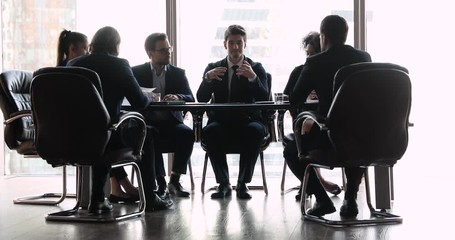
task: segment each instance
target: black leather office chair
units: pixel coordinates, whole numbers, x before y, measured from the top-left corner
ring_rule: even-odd
[[[36,72],[31,84],[32,113],[36,131],[36,147],[38,154],[52,166],[73,165],[77,167],[77,203],[73,209],[49,214],[45,220],[70,221],[116,221],[128,218],[140,216],[145,212],[145,199],[139,167],[135,162],[140,160],[142,148],[145,137],[145,123],[141,114],[133,112],[126,112],[117,120],[110,117],[102,99],[103,95],[100,81],[98,75],[92,70],[76,67],[52,67],[41,69]],[[96,161],[107,161],[114,167],[130,165],[136,170],[139,189],[139,204],[121,207],[114,204],[114,212],[100,215],[90,215],[87,211],[87,206],[83,206],[82,202],[83,198],[89,199],[90,189],[90,179],[85,177],[91,166]],[[112,150],[106,148],[112,134],[116,131],[126,133],[125,129],[132,125],[136,126],[135,142],[129,144],[124,148]],[[125,207],[133,208],[125,211]]]
[[[249,189],[253,190],[257,189],[264,190],[265,194],[268,194],[268,189],[267,185],[265,169],[264,152],[268,147],[272,141],[276,142],[275,121],[275,110],[262,111],[264,121],[265,121],[268,132],[269,133],[265,136],[261,146],[260,153],[261,173],[262,175],[263,185],[261,186],[248,185]],[[205,156],[203,170],[201,186],[201,191],[204,195],[205,191],[205,184],[206,176],[208,161],[208,154],[206,153]],[[269,101],[273,100],[271,89],[272,81],[272,77],[270,73],[267,73],[268,80],[269,94]],[[240,153],[240,150],[235,148],[234,146],[230,146],[229,145],[230,149],[226,149],[226,153],[231,154],[236,154]],[[201,140],[201,147],[206,151],[206,147],[204,142],[205,141]],[[207,190],[212,190],[216,189],[216,187],[213,187]],[[235,186],[232,187],[235,188]]]
[[[31,114],[30,87],[32,79],[32,72],[20,70],[9,70],[0,74],[0,106],[2,110],[4,118],[4,140],[9,149],[15,151],[26,158],[40,158],[36,151],[34,139],[35,135],[35,130]],[[66,169],[64,165],[63,172],[62,193],[47,193],[16,198],[12,201],[17,204],[55,205],[61,203],[67,197],[75,197],[75,194],[67,194]]]
[[[310,168],[319,167],[330,169],[337,167],[360,167],[365,169],[366,200],[371,214],[371,218],[357,219],[332,219],[308,215],[305,198],[308,179],[304,177],[301,201],[301,209],[305,219],[322,223],[332,226],[343,226],[385,223],[402,223],[402,218],[389,212],[385,209],[378,211],[371,204],[369,181],[367,167],[372,166],[393,167],[406,151],[408,143],[408,135],[409,117],[411,105],[411,83],[406,69],[398,65],[386,63],[358,63],[341,68],[334,77],[334,98],[327,116],[319,116],[311,112],[303,112],[296,118],[295,129],[296,137],[300,137],[300,130],[303,123],[306,119],[312,119],[319,125],[322,131],[326,131],[332,144],[332,148],[328,150],[317,149],[308,153],[304,158],[311,163],[304,172],[306,177]]]

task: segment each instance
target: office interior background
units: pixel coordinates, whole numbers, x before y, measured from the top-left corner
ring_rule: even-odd
[[[453,8],[450,1],[438,0],[431,1],[393,0],[322,0],[318,1],[300,0],[194,0],[190,1],[142,0],[123,1],[119,0],[13,0],[1,0],[1,71],[18,69],[34,71],[42,67],[55,65],[58,34],[64,29],[82,32],[91,38],[98,29],[107,25],[115,27],[121,35],[120,57],[128,59],[132,66],[149,61],[142,46],[146,36],[153,32],[175,32],[170,41],[175,50],[172,62],[186,71],[193,93],[197,91],[206,64],[224,57],[226,53],[222,45],[224,29],[231,24],[241,24],[249,31],[246,55],[264,64],[266,70],[273,75],[273,92],[282,92],[292,68],[305,62],[305,55],[301,45],[301,38],[310,31],[318,31],[320,22],[325,15],[338,14],[347,18],[350,28],[347,44],[359,46],[354,34],[354,7],[360,3],[365,7],[366,24],[365,44],[361,47],[368,51],[375,62],[392,62],[408,68],[413,86],[413,103],[410,121],[416,125],[410,130],[410,144],[405,157],[406,164],[396,166],[396,181],[407,179],[419,179],[426,175],[445,175],[444,182],[421,184],[421,192],[415,192],[426,196],[437,194],[446,194],[452,191],[454,158],[453,147],[455,131],[454,87],[453,60],[455,50],[453,42],[455,35],[451,19]],[[31,165],[1,144],[0,153],[0,174],[4,175],[49,173],[46,161],[36,161]],[[168,3],[173,2],[171,13]]]

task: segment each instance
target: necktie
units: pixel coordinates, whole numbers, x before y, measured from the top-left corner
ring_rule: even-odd
[[[230,92],[230,102],[234,102],[238,101],[236,94],[239,92],[239,78],[236,73],[237,70],[239,66],[235,65],[233,67],[232,65],[233,72],[231,77]]]

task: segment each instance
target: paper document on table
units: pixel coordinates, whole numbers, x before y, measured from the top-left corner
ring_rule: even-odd
[[[143,93],[150,97],[151,98],[155,97],[152,95],[154,95],[153,92],[156,88],[150,88],[140,87]]]
[[[143,92],[152,92],[157,88],[152,88],[140,87]]]

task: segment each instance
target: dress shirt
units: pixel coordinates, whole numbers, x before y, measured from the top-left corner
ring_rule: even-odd
[[[151,62],[150,61],[150,66],[152,70],[153,74],[153,87],[157,89],[154,91],[157,93],[165,93],[165,77],[167,69],[167,65],[163,66],[163,68],[160,75],[158,77],[156,69],[153,66]]]

